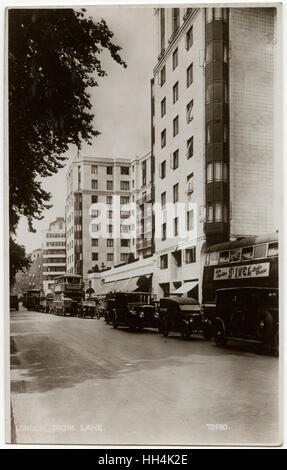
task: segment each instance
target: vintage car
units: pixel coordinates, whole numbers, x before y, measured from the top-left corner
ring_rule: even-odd
[[[277,355],[278,353],[278,323],[278,288],[250,287],[244,287],[240,288],[234,288],[218,289],[216,292],[216,317],[214,327],[214,338],[217,346],[225,346],[228,340],[235,340],[253,342],[261,345]]]
[[[97,307],[97,303],[94,299],[90,299],[88,300],[84,300],[78,304],[78,316],[84,318],[88,317],[93,318],[97,316],[98,311]]]
[[[144,292],[119,292],[108,295],[107,308],[106,321],[112,323],[114,328],[121,326],[128,326],[131,331],[140,330],[144,328],[156,328],[158,325],[158,315],[154,306],[151,302],[151,294]]]
[[[171,297],[160,298],[159,313],[159,330],[164,336],[168,336],[170,331],[180,332],[183,337],[188,337],[193,333],[203,332],[202,318],[198,301],[192,298],[186,297],[171,296]]]
[[[12,295],[11,293],[10,298],[10,309],[15,309],[17,312],[19,309],[19,305],[18,296],[16,295]]]
[[[41,296],[42,298],[43,293],[41,290],[37,289],[31,289],[24,293],[23,300],[23,306],[29,310],[39,311],[40,301]]]

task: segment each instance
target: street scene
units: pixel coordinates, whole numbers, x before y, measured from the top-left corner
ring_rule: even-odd
[[[281,159],[280,126],[273,125],[282,108],[275,91],[280,86],[277,7],[223,7],[130,6],[8,9],[9,31],[9,247],[10,315],[6,323],[10,338],[10,376],[6,439],[11,444],[92,445],[280,446],[282,439],[282,388],[280,362],[283,358],[278,268],[281,238]]]
[[[136,444],[163,445],[171,442],[175,445],[228,444],[236,443],[251,445],[255,435],[257,444],[277,443],[278,433],[278,412],[277,399],[278,377],[278,362],[276,358],[259,354],[250,348],[233,346],[226,350],[218,348],[198,335],[183,341],[177,333],[166,339],[153,329],[134,334],[125,328],[115,330],[101,319],[64,318],[21,309],[11,316],[11,380],[13,420],[13,431],[16,442],[30,443],[85,444]]]

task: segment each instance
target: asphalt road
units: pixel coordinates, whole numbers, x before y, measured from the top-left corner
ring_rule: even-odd
[[[11,312],[11,386],[12,440],[18,443],[74,444],[213,445],[279,445],[278,422],[278,358],[262,355],[245,346],[231,345],[224,350],[198,336],[183,341],[176,333],[166,339],[151,329],[141,333],[132,333],[122,327],[116,330],[101,320],[61,317],[27,311],[21,307],[19,312]]]

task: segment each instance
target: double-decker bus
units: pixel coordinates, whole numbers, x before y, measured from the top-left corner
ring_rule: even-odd
[[[68,315],[72,316],[77,315],[78,311],[78,307],[79,303],[83,300],[84,296],[84,291],[82,277],[79,275],[70,275],[62,275],[56,278],[52,287],[53,297],[53,301],[50,308],[51,313],[64,316]]]
[[[274,349],[278,348],[278,233],[266,235],[249,237],[214,245],[208,248],[206,252],[202,286],[202,311],[205,322],[209,323],[214,335],[217,344],[224,345],[229,338],[272,344]]]

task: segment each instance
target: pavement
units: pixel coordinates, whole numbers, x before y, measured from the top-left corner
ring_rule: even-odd
[[[185,341],[175,333],[165,338],[154,330],[146,330],[140,333],[133,333],[124,328],[114,329],[102,320],[61,317],[28,311],[22,307],[18,312],[10,311],[11,355],[11,382],[12,442],[22,444],[179,445],[279,445],[279,402],[278,395],[279,363],[278,358],[260,354],[249,345],[230,345],[221,349],[197,335]]]

